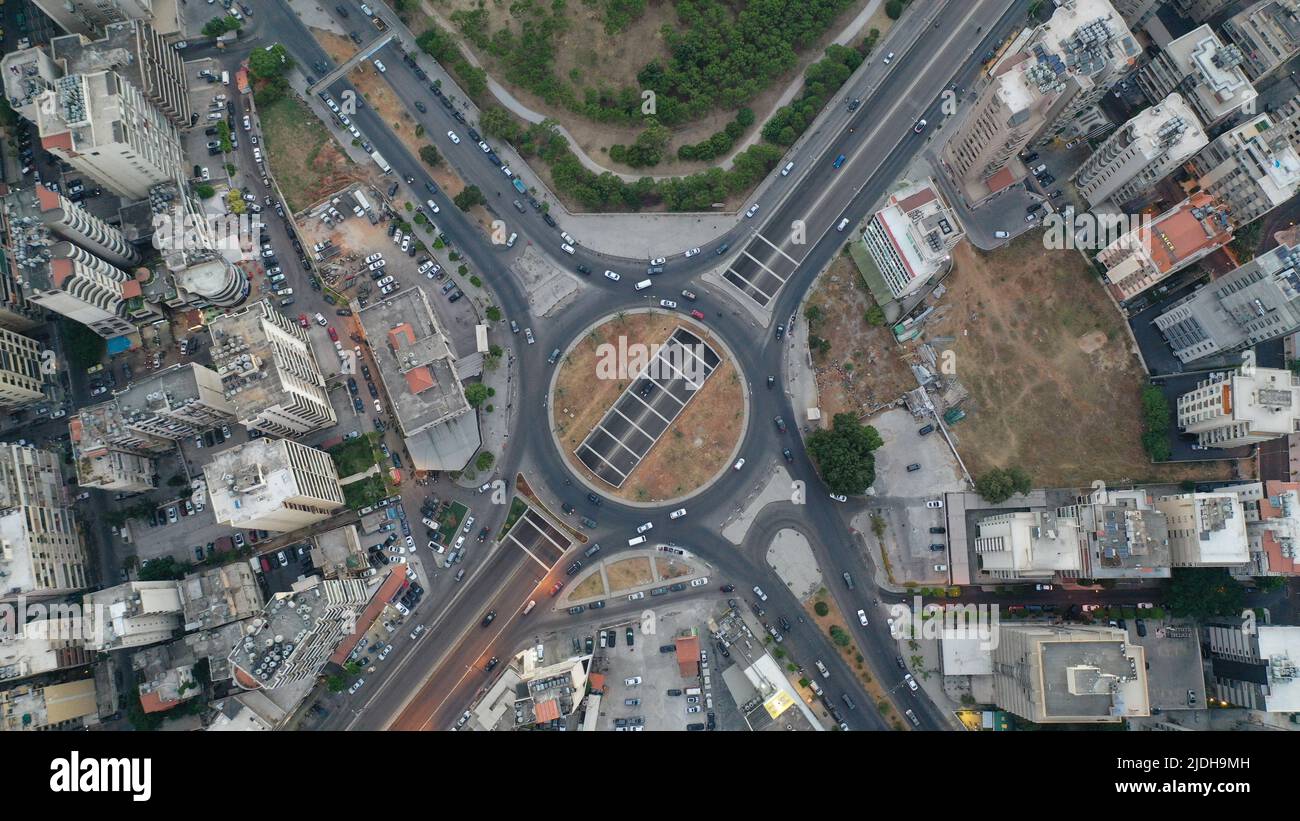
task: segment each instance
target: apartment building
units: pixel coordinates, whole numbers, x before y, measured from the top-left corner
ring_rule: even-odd
[[[358,317],[378,369],[393,415],[402,434],[416,470],[458,470],[464,467],[479,447],[480,435],[477,418],[465,397],[456,357],[423,289],[406,289],[359,312]]]
[[[95,659],[86,649],[79,616],[68,609],[62,609],[0,631],[0,686],[8,686],[13,682],[41,675],[88,665]]]
[[[334,425],[337,420],[325,387],[325,380],[305,331],[265,301],[259,301],[236,311],[213,318],[209,325],[213,363],[221,377],[225,395],[234,407],[238,421],[246,427],[279,436],[300,434]]]
[[[1248,366],[1226,375],[1217,372],[1177,399],[1177,420],[1180,430],[1198,436],[1198,444],[1215,448],[1232,448],[1265,441],[1300,431],[1300,379],[1288,370]]]
[[[9,601],[16,597],[43,598],[67,595],[88,587],[87,555],[81,540],[77,522],[69,501],[60,468],[61,458],[53,452],[12,444],[0,444],[0,601]]]
[[[92,35],[112,25],[126,21],[146,21],[162,35],[175,35],[181,32],[183,25],[182,13],[185,0],[30,0],[33,4],[62,29],[80,35]]]
[[[334,462],[326,452],[283,439],[260,438],[217,454],[203,469],[215,520],[234,527],[264,529],[279,532],[293,531],[331,517],[344,507],[344,497]]]
[[[24,684],[0,691],[0,732],[55,730],[74,730],[99,723],[99,705],[96,681],[93,677],[59,684]]]
[[[180,582],[179,587],[185,631],[210,630],[253,617],[262,607],[264,602],[258,580],[251,566],[241,559],[227,564],[204,569],[188,574]]]
[[[873,292],[881,302],[902,298],[919,288],[933,277],[946,271],[951,261],[951,250],[966,235],[955,215],[932,181],[928,180],[922,183],[913,183],[890,195],[884,207],[872,216],[864,232],[862,242],[875,264],[877,277],[870,272],[865,274]]]
[[[1227,10],[1237,0],[1171,0],[1172,5],[1178,13],[1199,24],[1204,23],[1211,18]]]
[[[1245,576],[1292,576],[1300,574],[1300,566],[1297,562],[1297,549],[1300,545],[1300,483],[1269,480],[1261,482],[1252,482],[1220,488],[1225,491],[1236,493],[1242,503],[1247,525],[1247,534],[1250,550],[1250,565],[1245,570]]]
[[[1079,499],[1077,503],[1059,508],[1058,516],[1077,521],[1082,562],[1077,577],[1088,579],[1138,579],[1169,578],[1171,556],[1167,522],[1163,513],[1155,508],[1152,493],[1139,488],[1119,490],[1102,489]]]
[[[1249,562],[1245,517],[1241,501],[1234,492],[1215,491],[1206,493],[1186,493],[1157,497],[1154,507],[1165,515],[1170,541],[1172,567],[1231,567]]]
[[[1117,12],[1121,15],[1130,30],[1136,31],[1142,28],[1158,11],[1164,0],[1112,0],[1112,4]]]
[[[1096,625],[1001,624],[997,644],[992,650],[993,686],[996,706],[1038,724],[1106,724],[1151,714],[1144,647],[1129,644],[1126,630]]]
[[[952,171],[969,201],[980,201],[1025,174],[1025,170],[1015,157],[1031,140],[1084,134],[1105,121],[1095,107],[1108,88],[1133,69],[1142,50],[1121,16],[1107,0],[1061,0],[1049,21],[1022,33],[991,69],[991,81],[981,90],[967,118],[953,129],[941,157]]]
[[[193,437],[213,428],[236,421],[235,407],[225,396],[221,377],[210,369],[193,363],[173,365],[144,378],[100,404],[85,407],[78,413],[74,439],[74,450],[80,458],[102,449],[119,450],[146,455],[155,455],[172,450],[180,439]]]
[[[1147,225],[1142,225],[1119,237],[1097,255],[1097,260],[1105,269],[1105,281],[1116,299],[1123,302],[1133,298],[1228,243],[1234,238],[1229,214],[1209,194],[1198,192],[1157,217]]]
[[[1245,630],[1240,622],[1209,624],[1202,629],[1203,642],[1209,649],[1211,696],[1216,700],[1231,706],[1268,712],[1287,713],[1300,712],[1300,626],[1261,625]]]
[[[129,20],[107,25],[98,39],[92,39],[78,33],[52,39],[49,46],[52,60],[68,75],[91,74],[101,71],[112,71],[131,84],[178,129],[190,128],[192,111],[188,95],[188,83],[181,53],[146,20]]]
[[[0,183],[0,327],[21,333],[37,328],[45,323],[45,311],[27,302],[25,294],[26,287],[17,258],[26,256],[26,248],[20,240],[26,230],[22,225],[14,226],[10,224],[11,213],[8,202],[12,192],[7,185]]]
[[[1108,137],[1093,153],[1074,175],[1073,181],[1081,194],[1092,207],[1112,199],[1119,206],[1134,199],[1207,145],[1208,140],[1193,111],[1180,94],[1174,91],[1157,104],[1142,110]]]
[[[1200,188],[1226,207],[1230,213],[1234,228],[1241,228],[1295,196],[1300,190],[1300,155],[1284,133],[1274,129],[1271,117],[1265,113],[1223,134],[1209,144],[1191,160],[1190,167],[1197,176]]]
[[[1237,46],[1223,43],[1215,32],[1206,24],[1169,43],[1135,74],[1135,81],[1149,99],[1158,100],[1176,92],[1181,94],[1197,115],[1202,126],[1209,128],[1225,120],[1245,106],[1249,112],[1259,94],[1241,66],[1245,59]]]
[[[1280,245],[1229,273],[1214,280],[1174,303],[1154,321],[1180,361],[1187,363],[1225,352],[1235,351],[1300,329],[1300,277],[1297,273],[1297,264],[1300,260],[1300,247]]]
[[[135,581],[88,593],[83,598],[83,607],[86,619],[91,620],[92,626],[87,641],[93,651],[106,652],[125,648],[142,647],[170,640],[183,627],[182,612],[178,581]]]
[[[58,366],[52,359],[48,363],[44,358],[46,352],[37,341],[0,327],[0,409],[12,410],[43,401],[47,398],[44,392],[47,383],[46,366]]]
[[[1058,573],[1074,575],[1081,568],[1079,524],[1074,518],[1045,510],[999,512],[978,521],[974,549],[982,571],[1000,579],[1050,579]]]
[[[1245,58],[1244,67],[1251,79],[1257,82],[1275,71],[1300,51],[1300,0],[1264,0],[1246,6],[1222,23],[1222,31],[1242,52]]]

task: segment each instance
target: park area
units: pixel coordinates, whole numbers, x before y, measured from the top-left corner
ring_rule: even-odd
[[[954,355],[955,376],[971,395],[963,406],[969,415],[951,430],[959,453],[974,476],[995,467],[1020,467],[1029,473],[1035,487],[1089,486],[1095,479],[1110,482],[1148,482],[1228,478],[1229,464],[1163,465],[1150,463],[1141,445],[1142,417],[1140,394],[1145,378],[1120,315],[1103,290],[1087,261],[1076,251],[1044,251],[1040,236],[1028,234],[1004,249],[985,254],[962,242],[953,252],[954,270],[945,282],[948,289],[926,327],[926,338],[940,348],[944,339]]]

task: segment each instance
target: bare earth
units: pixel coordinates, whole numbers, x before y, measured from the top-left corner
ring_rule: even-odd
[[[637,556],[618,561],[606,566],[606,574],[608,578],[611,593],[616,593],[648,584],[652,581],[653,577],[649,557],[645,556]]]
[[[1086,486],[1093,481],[1174,481],[1228,477],[1228,464],[1183,466],[1151,464],[1140,446],[1139,394],[1144,375],[1119,316],[1081,255],[1075,252],[1044,252],[1039,237],[1027,235],[1007,248],[985,255],[963,242],[954,252],[954,272],[946,282],[949,288],[926,332],[926,338],[951,337],[957,377],[970,392],[966,419],[951,428],[959,451],[974,476],[992,467],[1020,466],[1029,472],[1038,487]]]
[[[287,96],[275,104],[258,110],[268,163],[291,211],[295,213],[329,194],[366,177],[365,173],[348,159],[330,137],[324,126],[297,97]]]
[[[665,556],[660,557],[656,557],[656,568],[660,579],[666,580],[688,575],[692,575],[694,571],[690,564]]]
[[[597,424],[628,384],[626,380],[596,379],[597,347],[604,342],[617,345],[619,336],[625,336],[628,344],[661,344],[678,325],[690,327],[721,353],[720,346],[698,325],[672,312],[657,311],[611,319],[578,344],[562,361],[551,405],[553,430],[572,468],[614,497],[635,501],[656,501],[685,495],[703,485],[727,463],[744,426],[743,386],[731,361],[725,360],[617,491],[589,471],[577,458],[574,450]]]
[[[592,572],[570,591],[569,596],[571,600],[580,600],[597,596],[604,594],[604,583],[601,574],[596,570]]]

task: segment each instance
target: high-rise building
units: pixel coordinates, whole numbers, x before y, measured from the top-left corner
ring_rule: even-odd
[[[326,452],[283,439],[260,438],[217,454],[203,469],[215,520],[233,527],[265,529],[280,532],[292,531],[329,518],[344,507],[344,497],[334,462]]]
[[[1244,66],[1251,79],[1257,82],[1273,72],[1300,52],[1300,0],[1264,0],[1246,6],[1240,11],[1223,22],[1222,31],[1242,52],[1245,58]]]
[[[83,612],[85,618],[92,620],[91,635],[86,638],[91,649],[100,652],[151,645],[171,639],[183,625],[179,581],[140,581],[130,582],[88,593],[83,598]]]
[[[1178,358],[1185,363],[1222,353],[1246,348],[1300,329],[1300,275],[1296,272],[1300,259],[1300,247],[1280,245],[1177,301],[1156,318],[1155,323]]]
[[[1130,29],[1135,31],[1143,27],[1157,12],[1163,0],[1112,0],[1113,6],[1122,17]]]
[[[1131,70],[1142,50],[1121,16],[1107,0],[1061,0],[1048,21],[1023,33],[991,69],[991,81],[981,90],[967,118],[955,127],[943,150],[941,159],[951,168],[968,200],[978,201],[1008,185],[1025,173],[1014,158],[1031,140],[1084,134],[1106,122],[1095,106],[1109,88]]]
[[[1127,632],[1118,628],[1096,625],[1003,624],[999,628],[998,644],[992,650],[993,684],[996,706],[1038,724],[1117,723],[1127,719],[1151,714],[1144,647],[1128,643]]]
[[[1060,508],[1057,514],[1077,521],[1082,563],[1077,577],[1089,579],[1135,579],[1166,578],[1170,577],[1170,544],[1164,514],[1155,509],[1153,496],[1145,490],[1135,488],[1123,490],[1101,489],[1071,505]]]
[[[974,550],[983,572],[1002,579],[1048,579],[1059,573],[1075,574],[1081,567],[1079,529],[1077,519],[1044,510],[1000,512],[986,517],[978,522]]]
[[[1199,24],[1204,23],[1211,18],[1226,10],[1236,0],[1172,0],[1173,7],[1182,15]]]
[[[884,207],[875,213],[868,223],[862,241],[875,264],[879,277],[866,276],[874,294],[882,302],[901,298],[916,290],[933,276],[945,271],[951,259],[951,250],[965,235],[960,223],[931,180],[924,183],[914,183],[890,195]]]
[[[1300,431],[1300,379],[1288,370],[1250,366],[1225,375],[1217,371],[1177,399],[1177,421],[1179,429],[1188,434],[1196,434],[1200,445],[1217,448],[1231,448],[1266,441]]]
[[[1300,564],[1297,560],[1297,550],[1300,546],[1300,483],[1268,480],[1263,482],[1253,482],[1221,488],[1226,491],[1235,492],[1242,503],[1246,518],[1251,558],[1246,574],[1252,576],[1300,576]]]
[[[74,34],[91,35],[113,24],[128,21],[147,21],[163,35],[177,34],[181,31],[184,0],[30,0],[33,4],[61,28]]]
[[[287,436],[304,433],[333,425],[337,420],[324,384],[325,380],[305,331],[265,301],[259,301],[234,312],[215,317],[209,325],[212,341],[211,353],[226,396],[234,406],[239,422],[246,427],[274,435]]]
[[[1233,240],[1232,227],[1226,211],[1219,207],[1211,196],[1199,191],[1157,217],[1148,225],[1142,225],[1121,236],[1097,254],[1097,261],[1106,269],[1105,280],[1117,300],[1126,302]]]
[[[1137,72],[1134,79],[1150,100],[1162,99],[1175,92],[1180,93],[1196,113],[1202,125],[1207,128],[1221,122],[1245,106],[1252,105],[1258,94],[1241,66],[1244,59],[1238,47],[1224,44],[1208,25],[1203,25],[1170,43]]]
[[[1246,564],[1249,560],[1245,518],[1241,501],[1234,492],[1215,491],[1206,493],[1186,493],[1157,497],[1154,507],[1165,515],[1171,547],[1171,567],[1230,567]]]
[[[1170,94],[1157,104],[1142,110],[1108,137],[1076,172],[1073,179],[1081,195],[1093,206],[1109,200],[1121,205],[1143,193],[1206,145],[1208,140],[1194,113],[1179,93]]]
[[[44,358],[45,353],[41,345],[34,340],[0,327],[0,409],[14,409],[45,400],[47,396],[44,392],[47,383],[46,364],[58,365],[51,359],[48,364]]]
[[[116,72],[120,77],[133,85],[176,127],[182,129],[191,127],[191,112],[183,58],[180,52],[145,20],[131,20],[106,26],[102,37],[91,40],[79,33],[52,39],[49,47],[52,59],[67,75],[88,74],[108,70]]]
[[[47,673],[88,665],[93,660],[86,648],[80,618],[69,606],[19,625],[7,626],[0,634],[0,685],[8,686],[11,682]],[[52,605],[51,610],[57,609],[57,605]]]
[[[61,459],[53,453],[28,446],[0,444],[0,601],[22,596],[33,598],[63,596],[88,587],[87,558],[60,469]]]
[[[1198,178],[1199,187],[1228,209],[1234,228],[1239,229],[1295,196],[1300,190],[1300,155],[1284,133],[1274,130],[1271,118],[1265,114],[1253,118],[1213,140],[1191,160],[1190,166]]]
[[[1239,622],[1206,625],[1203,630],[1204,643],[1209,649],[1211,697],[1228,705],[1267,712],[1294,713],[1300,711],[1300,626],[1258,625],[1248,630]]]

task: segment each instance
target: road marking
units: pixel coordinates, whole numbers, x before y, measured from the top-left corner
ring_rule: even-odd
[[[775,244],[766,238],[765,235],[760,232],[756,232],[755,237],[768,244],[768,245],[794,264],[796,267],[802,262],[802,258],[797,260],[782,250],[782,247]]]

